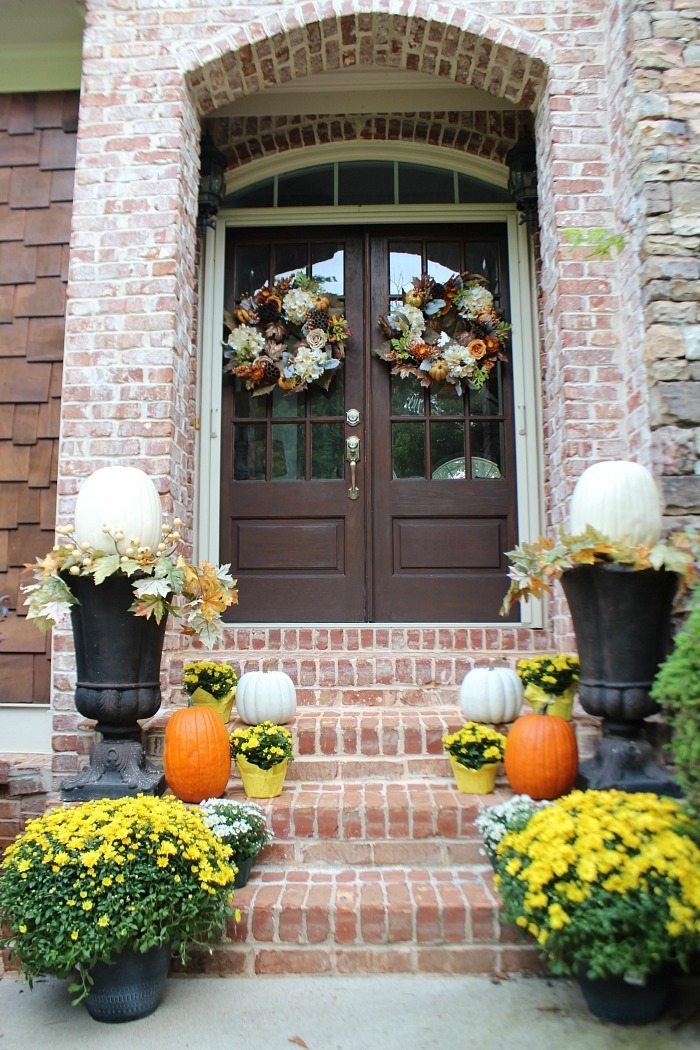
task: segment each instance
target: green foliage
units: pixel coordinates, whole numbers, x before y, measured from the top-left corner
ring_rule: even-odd
[[[605,228],[568,228],[563,231],[564,238],[574,247],[585,247],[590,249],[592,255],[607,258],[611,257],[613,251],[621,251],[625,244],[625,239],[623,235],[617,234]]]
[[[30,822],[25,830],[7,850],[0,871],[0,923],[8,929],[0,947],[9,947],[30,984],[34,977],[47,972],[63,978],[78,973],[77,1002],[90,990],[90,970],[96,961],[108,959],[126,947],[142,952],[169,941],[184,962],[190,942],[201,945],[220,934],[229,915],[235,871],[229,863],[230,851],[204,824],[201,814],[173,797],[155,798],[140,796],[97,800],[66,808],[57,808]]]
[[[690,822],[675,800],[645,793],[632,794],[611,790],[573,792],[531,815],[523,827],[517,825],[495,845],[496,883],[503,901],[503,917],[531,935],[553,973],[575,975],[584,969],[593,977],[651,974],[670,961],[685,967],[697,947],[697,932],[700,927],[700,905],[697,889],[700,850],[688,833]]]
[[[683,628],[676,637],[674,649],[659,669],[651,693],[652,697],[659,702],[670,724],[673,734],[670,749],[674,759],[679,782],[686,795],[687,809],[693,819],[695,837],[700,843],[700,585],[691,594],[690,612]]]

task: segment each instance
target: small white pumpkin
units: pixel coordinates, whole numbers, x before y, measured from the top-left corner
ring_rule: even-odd
[[[296,713],[296,690],[292,680],[285,672],[272,670],[244,672],[238,682],[235,701],[237,714],[244,723],[251,725],[257,725],[264,721],[268,720],[276,724],[285,724],[293,721]]]
[[[459,696],[461,708],[467,720],[483,723],[496,724],[511,722],[516,719],[522,707],[523,695],[522,683],[516,673],[506,666],[476,667],[467,673],[461,684]]]
[[[150,477],[137,467],[111,466],[98,469],[83,483],[76,500],[74,538],[79,545],[87,542],[92,548],[114,553],[114,540],[104,532],[105,526],[114,527],[124,535],[116,543],[117,551],[122,555],[136,538],[140,547],[147,546],[154,550],[161,541],[162,510],[159,493]]]
[[[574,535],[583,533],[589,525],[613,541],[652,546],[659,540],[662,524],[660,498],[653,478],[647,469],[640,464],[628,461],[608,461],[595,464],[586,469],[578,480],[571,499],[570,518],[570,532]]]

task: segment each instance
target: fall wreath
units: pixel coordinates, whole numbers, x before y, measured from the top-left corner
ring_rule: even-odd
[[[391,374],[404,378],[415,375],[424,387],[445,383],[453,385],[456,396],[461,396],[463,382],[478,390],[486,383],[498,360],[506,360],[505,348],[510,327],[495,309],[493,296],[482,276],[467,273],[453,275],[442,284],[427,274],[414,279],[404,292],[402,302],[396,304],[390,312],[379,319],[379,327],[388,340],[373,352],[392,366]]]
[[[337,298],[324,291],[324,278],[312,278],[300,272],[271,284],[267,283],[252,294],[245,296],[237,303],[233,314],[225,312],[225,325],[229,330],[228,341],[224,343],[225,371],[241,378],[246,388],[257,397],[269,393],[277,386],[286,392],[301,392],[313,383],[327,390],[335,373],[344,360],[344,343],[351,334]]]

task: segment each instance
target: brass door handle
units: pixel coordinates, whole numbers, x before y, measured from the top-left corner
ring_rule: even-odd
[[[346,439],[346,459],[350,465],[350,487],[348,490],[348,497],[352,500],[357,500],[359,497],[359,490],[356,483],[356,470],[360,457],[360,439],[355,436],[351,436]]]

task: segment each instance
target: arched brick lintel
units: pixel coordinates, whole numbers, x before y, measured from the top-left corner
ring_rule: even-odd
[[[435,18],[435,5],[417,1],[411,4],[374,0],[372,10],[357,13],[354,0],[343,0],[339,5],[304,3],[232,29],[201,46],[184,49],[177,55],[201,117],[242,97],[310,75],[361,66],[381,66],[427,74],[478,89],[534,111],[543,91],[549,63],[549,45],[541,38],[508,23],[476,12],[445,6],[442,19]]]
[[[460,113],[446,112],[394,113],[371,115],[325,115],[242,117],[213,117],[207,122],[217,146],[228,157],[228,167],[238,168],[270,156],[343,142],[402,143],[446,149],[504,165],[507,151],[514,145],[522,125],[531,121],[530,114],[513,111],[477,111]]]

